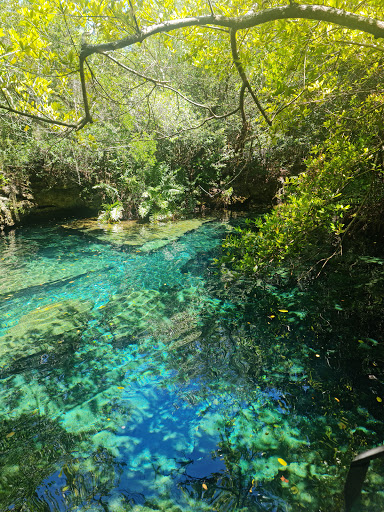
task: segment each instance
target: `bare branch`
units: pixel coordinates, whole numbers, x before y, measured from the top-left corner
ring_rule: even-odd
[[[384,52],[384,48],[383,47],[371,44],[361,43],[356,42],[352,41],[338,40],[333,41],[336,43],[347,45],[354,45],[362,47],[369,48],[373,49],[377,51]]]
[[[97,52],[100,54],[106,57],[112,61],[119,66],[133,74],[139,77],[158,85],[164,85],[170,82],[168,82],[155,79],[142,74],[131,68],[122,63],[108,54],[103,52]]]
[[[298,100],[307,89],[307,88],[304,87],[301,92],[297,95],[290,101],[284,105],[279,108],[278,109],[273,115],[272,120],[273,121],[276,117],[280,113],[291,105]]]
[[[249,82],[246,75],[238,54],[237,48],[236,37],[236,31],[232,29],[230,32],[231,47],[233,60],[237,70],[242,80],[245,87],[250,93],[252,97],[260,112],[269,126],[273,125],[272,124],[265,111],[260,103]]]
[[[265,9],[258,12],[251,12],[243,16],[231,17],[215,15],[212,8],[210,15],[171,20],[139,29],[137,24],[135,33],[116,41],[92,45],[82,42],[79,60],[79,69],[84,109],[84,117],[78,125],[58,123],[65,126],[81,128],[92,121],[89,106],[84,69],[84,63],[89,55],[117,50],[142,42],[147,38],[156,34],[165,33],[184,28],[196,26],[209,26],[213,28],[222,27],[232,30],[231,39],[235,49],[234,60],[237,53],[235,35],[238,30],[247,29],[277,20],[288,19],[304,19],[322,21],[338,25],[353,30],[361,31],[372,35],[376,38],[384,38],[384,21],[356,14],[339,9],[322,5],[302,5],[290,1],[289,5]],[[252,90],[246,77],[243,72],[242,80],[247,87],[267,123],[271,123]],[[236,58],[238,73],[242,70],[241,62]],[[42,118],[38,120],[55,124],[52,120]],[[30,117],[31,115],[15,111],[13,112]]]
[[[230,28],[237,30],[255,27],[268,22],[284,19],[305,19],[323,21],[335,24],[343,27],[368,33],[377,38],[384,38],[384,22],[373,18],[358,15],[343,10],[322,5],[300,5],[295,3],[291,5],[271,8],[237,17],[231,17],[216,15],[190,17],[177,20],[171,20],[145,27],[137,34],[130,35],[117,41],[92,45],[83,44],[82,53],[84,58],[98,52],[112,51],[130,46],[143,41],[150,36],[157,34],[194,26],[212,25]]]
[[[79,127],[80,128],[84,127],[87,123],[92,123],[92,119],[89,108],[88,96],[87,93],[85,77],[84,68],[84,62],[86,61],[86,57],[83,57],[81,51],[80,56],[79,68],[80,76],[83,101],[85,115]]]
[[[12,113],[14,113],[21,116],[30,118],[39,121],[46,123],[51,124],[68,127],[71,128],[77,128],[80,126],[75,124],[66,123],[48,118],[46,118],[17,110],[10,107],[4,105],[0,105],[0,109],[3,109]]]
[[[212,16],[214,16],[214,13],[212,4],[211,0],[208,0],[208,2],[210,10]]]
[[[241,112],[243,123],[244,124],[248,123],[247,122],[246,116],[244,108],[244,99],[246,88],[245,84],[243,83],[241,88],[239,100],[239,107]]]
[[[189,103],[200,108],[205,109],[209,111],[213,118],[219,118],[222,116],[218,116],[213,112],[212,107],[202,104],[196,102],[187,97],[176,89],[169,85],[169,82],[165,81],[161,81],[148,76],[142,74],[120,62],[108,54],[100,52],[100,54],[105,56],[124,69],[141,78],[163,88],[163,89],[167,89],[173,92],[182,98]]]
[[[132,0],[129,0],[130,10],[131,8],[131,14],[135,23],[135,26],[137,34],[140,34],[140,30],[135,13],[134,12],[133,7],[131,1]]]

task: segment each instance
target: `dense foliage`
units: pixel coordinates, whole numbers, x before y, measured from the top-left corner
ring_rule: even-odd
[[[75,190],[84,205],[100,208],[102,220],[114,222],[122,218],[169,219],[203,208],[205,202],[226,207],[232,201],[256,198],[261,202],[256,190],[263,183],[271,183],[263,202],[268,206],[280,183],[276,206],[270,214],[226,240],[227,260],[237,270],[254,273],[289,261],[290,269],[318,261],[322,266],[332,254],[341,253],[345,239],[358,229],[382,230],[380,215],[383,202],[382,109],[383,48],[381,44],[383,8],[381,1],[329,0],[325,6],[291,4],[287,7],[272,0],[250,10],[247,2],[196,3],[167,1],[160,6],[145,1],[140,3],[30,0],[20,3],[9,0],[2,4],[0,44],[1,97],[1,171],[3,223],[10,224],[22,209],[32,205],[35,188],[55,191],[61,188]]]

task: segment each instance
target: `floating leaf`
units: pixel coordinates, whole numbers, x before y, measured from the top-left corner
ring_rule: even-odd
[[[118,386],[117,389],[122,390],[125,388],[121,386]]]
[[[288,483],[289,480],[287,479],[283,476],[280,477],[282,478],[280,478],[282,482]]]
[[[278,458],[278,461],[281,465],[286,466],[287,466],[287,462],[283,459],[282,458]]]
[[[68,490],[69,490],[69,486],[66,486],[62,488],[62,492],[64,492]]]
[[[334,397],[337,402],[341,402],[340,401],[338,398]]]
[[[205,491],[206,490],[208,489],[207,485],[204,483],[203,482],[202,487]]]
[[[291,489],[292,494],[298,494],[299,490],[297,487],[298,486],[292,486]]]
[[[286,313],[289,311],[285,309],[279,309],[278,311],[282,313]]]
[[[376,400],[381,403],[382,402],[382,398],[378,397],[376,397]]]
[[[11,438],[15,433],[15,431],[13,431],[11,432],[6,435],[6,438]]]

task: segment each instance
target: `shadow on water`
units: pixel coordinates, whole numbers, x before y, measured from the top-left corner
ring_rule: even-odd
[[[293,287],[279,288],[241,285],[226,290],[210,264],[229,225],[225,223],[209,222],[178,236],[140,249],[122,251],[91,234],[76,236],[69,229],[21,230],[3,244],[7,273],[2,273],[2,289],[17,291],[2,295],[0,421],[0,510],[55,511],[205,511],[230,512],[277,511],[340,512],[343,507],[342,490],[351,459],[358,452],[383,442],[383,399],[382,342],[377,339],[382,320],[373,321],[379,299],[375,288],[382,277],[376,267],[362,268],[353,276],[354,288],[330,275],[310,291]],[[383,467],[377,460],[366,480],[363,511],[378,512],[383,509],[382,481]],[[364,272],[372,288],[361,286],[358,276]],[[367,301],[363,309],[356,298],[363,293]],[[353,293],[339,295],[343,287]]]

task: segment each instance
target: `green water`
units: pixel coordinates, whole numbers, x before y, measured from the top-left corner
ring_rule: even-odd
[[[220,254],[220,242],[231,227],[229,221],[192,221],[155,227],[130,224],[116,229],[102,230],[92,222],[19,229],[0,239],[0,510],[35,511],[218,511],[342,511],[343,487],[350,462],[357,453],[384,443],[382,319],[378,318],[383,296],[376,291],[383,284],[382,260],[366,257],[347,276],[331,275],[322,283],[300,288],[230,286],[220,280],[211,261]],[[379,460],[369,469],[360,510],[376,512],[384,511],[384,467]]]

